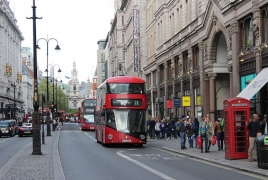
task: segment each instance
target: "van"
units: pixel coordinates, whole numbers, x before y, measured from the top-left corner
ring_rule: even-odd
[[[0,137],[3,136],[7,136],[11,137],[15,136],[15,132],[14,123],[10,121],[6,120],[2,121],[0,121]]]

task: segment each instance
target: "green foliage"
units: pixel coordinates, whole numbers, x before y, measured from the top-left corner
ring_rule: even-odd
[[[46,78],[44,78],[40,81],[38,89],[39,95],[39,107],[42,107],[42,94],[46,95],[45,96],[45,102],[43,105],[44,109],[46,107],[50,107],[53,101],[53,84],[49,79],[48,85],[49,99],[48,106],[47,103],[47,83]],[[64,92],[60,85],[60,83],[57,83],[57,89],[56,87],[56,83],[54,83],[54,105],[57,105],[57,110],[64,110],[66,113],[69,109],[68,108],[68,100],[67,96]]]

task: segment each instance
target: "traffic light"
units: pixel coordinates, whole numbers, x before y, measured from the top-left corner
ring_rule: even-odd
[[[51,107],[51,111],[54,112],[54,104],[52,102]]]

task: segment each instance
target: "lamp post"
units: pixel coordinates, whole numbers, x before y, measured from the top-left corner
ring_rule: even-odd
[[[53,106],[52,111],[52,119],[54,119],[54,115],[53,111],[54,113],[55,102],[54,89],[55,89],[54,82],[55,81],[54,74],[54,67],[57,66],[58,66],[59,69],[58,70],[59,74],[61,71],[60,66],[57,64],[53,65],[50,65],[52,69],[52,75],[51,79],[53,83],[53,88],[52,86],[53,90],[53,93],[52,91],[53,97],[53,101],[52,102]]]
[[[56,78],[56,88],[55,86],[56,92],[56,101],[55,108],[56,106],[56,111],[58,111],[58,98],[57,93],[58,85],[57,87],[58,78]],[[58,81],[61,83],[62,83],[62,80]],[[57,116],[58,118],[58,113]]]
[[[54,38],[49,38],[51,39],[45,38],[47,39],[43,38],[39,38],[37,42],[36,48],[39,49],[41,49],[38,44],[38,43],[40,40],[44,40],[46,43],[46,47],[47,63],[47,69],[45,71],[47,74],[47,104],[49,104],[49,92],[48,77],[48,68],[49,64],[48,63],[49,47],[49,43],[52,39],[53,40],[57,42],[57,44],[55,48],[56,51],[59,51],[60,49],[59,44],[58,46],[58,41]],[[50,121],[49,119],[47,122],[47,136],[51,136],[51,132]]]
[[[22,76],[18,71],[17,75],[17,79],[15,83],[14,81],[14,83],[11,83],[11,85],[14,89],[14,101],[13,106],[14,110],[13,113],[13,117],[15,117],[15,115],[16,101],[15,97],[16,91],[16,83],[17,81],[17,83],[21,83],[22,81]],[[11,118],[11,112],[10,114],[10,120]]]
[[[36,19],[42,19],[37,17],[36,16],[36,11],[35,0],[33,0],[33,7],[32,5],[33,12],[33,16],[26,19],[33,19],[33,56],[34,62],[33,60],[34,68],[34,81],[33,106],[34,107],[33,118],[34,125],[33,130],[33,150],[32,155],[42,155],[41,149],[41,145],[40,126],[40,115],[38,111],[39,106],[38,95],[38,87],[37,64],[36,45]]]

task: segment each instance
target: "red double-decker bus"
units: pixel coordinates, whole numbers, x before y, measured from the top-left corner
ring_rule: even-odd
[[[123,143],[128,144],[136,144],[140,146],[146,143],[146,120],[145,118],[147,106],[147,101],[145,93],[145,81],[140,78],[129,76],[119,76],[110,78],[105,81],[98,87],[97,92],[97,101],[95,121],[96,124],[95,135],[97,142],[104,144],[102,145],[109,144]]]
[[[95,115],[96,103],[96,99],[92,98],[87,98],[89,99],[84,99],[82,103],[82,107],[80,108],[81,114],[80,116],[81,120],[81,129],[82,131],[87,130],[95,130],[95,124],[94,119]]]

